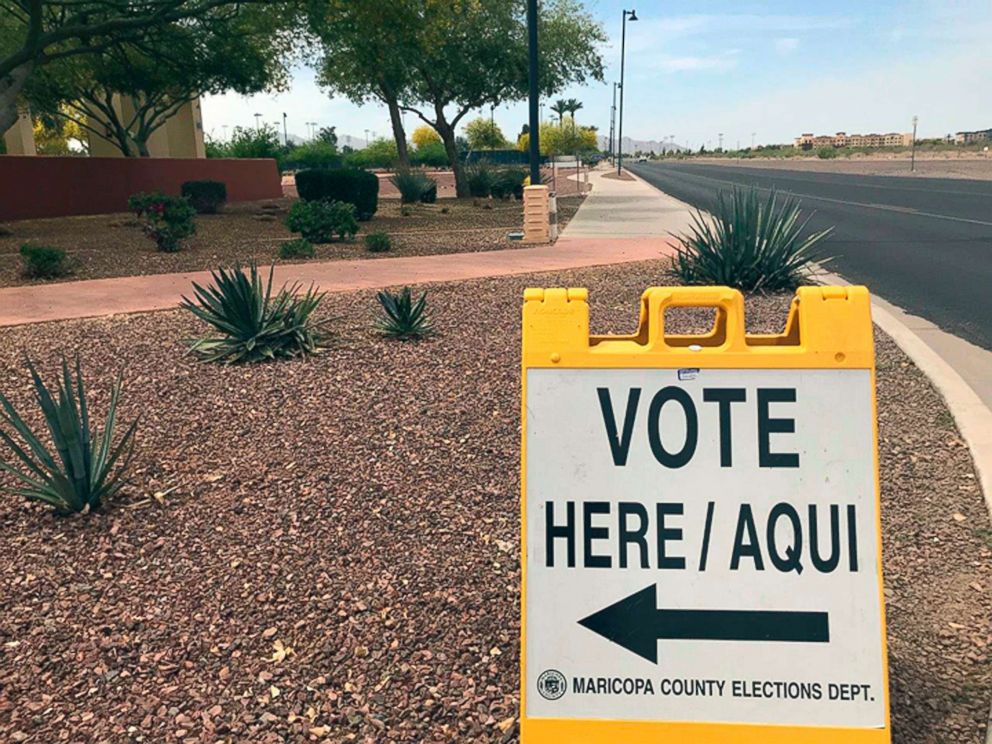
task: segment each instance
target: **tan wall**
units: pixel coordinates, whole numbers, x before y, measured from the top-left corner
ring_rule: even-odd
[[[21,112],[16,122],[3,136],[7,154],[12,155],[36,155],[36,151],[30,114],[29,112]]]
[[[198,99],[185,105],[161,127],[152,134],[148,141],[148,149],[151,157],[166,158],[206,158],[200,103]],[[124,157],[118,148],[112,141],[100,136],[90,133],[89,139],[91,157]],[[115,96],[114,107],[122,122],[128,122],[133,116],[134,110],[133,100],[127,97]]]

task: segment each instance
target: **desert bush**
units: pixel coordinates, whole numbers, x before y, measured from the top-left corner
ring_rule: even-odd
[[[312,284],[305,294],[299,294],[301,284],[285,285],[273,296],[273,266],[265,283],[261,278],[256,265],[251,263],[247,272],[239,268],[211,271],[213,283],[205,288],[194,282],[194,299],[182,298],[181,306],[217,330],[221,335],[204,337],[190,342],[190,351],[204,361],[228,364],[257,362],[315,354],[327,339],[322,329],[328,321],[315,321],[313,316],[325,296],[317,292]]]
[[[355,215],[355,208],[353,204],[337,201],[305,201],[301,200],[294,203],[290,209],[284,222],[290,231],[300,233],[305,240],[319,244],[332,242],[335,238],[342,239],[353,237],[358,231],[358,225]]]
[[[293,147],[286,155],[282,163],[282,167],[287,170],[302,169],[334,168],[341,165],[342,158],[335,145],[325,141],[316,140]]]
[[[361,221],[370,220],[377,210],[379,187],[379,178],[374,174],[366,171],[354,169],[337,169],[333,170],[314,169],[301,171],[296,174],[296,186],[301,199],[308,201],[331,200],[346,202],[354,205],[357,212],[356,216]]]
[[[754,188],[744,189],[735,187],[728,198],[725,192],[718,192],[717,206],[710,217],[698,210],[693,214],[690,234],[680,237],[681,243],[673,259],[673,270],[686,284],[713,284],[734,287],[747,291],[769,291],[793,289],[808,275],[811,260],[823,260],[813,252],[814,246],[830,234],[833,228],[811,234],[806,229],[810,216],[800,222],[800,201],[794,198],[780,199],[773,190],[765,201]]]
[[[496,178],[496,172],[486,160],[481,160],[466,167],[466,177],[470,195],[473,197],[482,198],[488,197],[491,195],[494,182]]]
[[[381,306],[382,314],[377,323],[377,327],[383,334],[396,339],[405,340],[421,338],[433,334],[433,329],[426,315],[427,292],[422,293],[417,300],[414,300],[409,286],[394,294],[388,291],[377,292],[377,298]]]
[[[413,209],[408,205],[403,205],[400,210],[401,216],[405,217],[409,217],[413,215]]]
[[[315,247],[310,241],[302,238],[284,241],[279,248],[279,257],[284,259],[303,258],[311,258],[315,256]]]
[[[365,235],[364,242],[367,250],[371,252],[386,252],[392,249],[391,240],[388,234],[384,232],[375,232]]]
[[[837,149],[831,146],[825,146],[827,147],[822,147],[817,150],[817,157],[820,159],[835,159],[838,155]]]
[[[60,514],[96,510],[126,483],[126,474],[132,459],[137,420],[131,423],[115,445],[114,437],[122,379],[121,374],[113,384],[102,431],[98,432],[91,426],[88,402],[78,355],[74,375],[63,357],[61,375],[54,392],[45,385],[32,362],[27,361],[34,388],[35,398],[43,416],[55,451],[51,451],[31,429],[7,397],[0,393],[0,440],[10,452],[10,459],[0,460],[0,470],[12,474],[16,486],[8,488],[11,493],[50,505]]]
[[[390,179],[399,191],[401,196],[401,203],[405,204],[418,202],[427,203],[435,203],[437,196],[437,182],[422,172],[410,170],[403,170],[398,172]]]
[[[58,248],[29,244],[24,244],[19,248],[23,266],[23,276],[30,278],[50,279],[60,277],[69,273],[69,268],[67,256],[64,250]]]
[[[492,182],[491,189],[492,196],[496,198],[507,199],[511,197],[522,198],[524,181],[528,175],[525,170],[517,168],[505,168],[496,172]]]
[[[437,141],[428,143],[418,147],[415,151],[410,154],[411,164],[416,165],[439,168],[447,166],[449,164],[446,150],[442,142]]]
[[[225,183],[211,180],[185,181],[181,186],[181,195],[186,198],[198,214],[215,214],[223,207],[227,200],[227,192]]]
[[[158,249],[165,252],[177,252],[181,246],[181,241],[195,234],[196,228],[194,218],[196,211],[186,198],[170,196],[160,193],[138,193],[129,198],[129,207],[143,221],[142,226],[144,233],[155,242]]]

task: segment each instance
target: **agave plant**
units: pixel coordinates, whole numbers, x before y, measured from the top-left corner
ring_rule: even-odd
[[[66,359],[62,359],[62,373],[54,398],[30,360],[26,362],[34,383],[35,398],[44,416],[55,451],[54,455],[28,426],[7,397],[0,393],[0,439],[14,456],[11,462],[0,460],[0,470],[11,474],[18,485],[9,489],[12,493],[53,506],[59,514],[96,510],[126,483],[125,477],[132,458],[137,419],[129,425],[117,444],[113,443],[122,378],[120,374],[113,385],[103,430],[98,434],[91,428],[87,399],[79,359],[77,355],[74,380]]]
[[[680,244],[673,259],[673,270],[687,284],[714,284],[735,287],[745,291],[771,291],[793,289],[809,275],[811,261],[825,261],[813,251],[815,245],[831,234],[833,228],[811,233],[806,230],[810,217],[801,221],[800,200],[793,198],[780,199],[774,191],[763,201],[755,188],[743,189],[734,187],[728,199],[723,191],[718,194],[717,205],[712,215],[706,215],[699,210],[694,213],[689,235],[679,236]]]
[[[376,295],[384,312],[376,324],[380,331],[388,336],[402,340],[422,338],[433,333],[433,329],[426,315],[426,291],[414,302],[410,287],[404,287],[399,293],[393,294],[387,291],[381,291]]]
[[[204,361],[227,363],[249,363],[314,354],[325,344],[326,336],[321,329],[329,320],[314,322],[313,314],[324,299],[324,293],[318,293],[312,284],[306,293],[299,295],[301,284],[285,285],[274,295],[272,289],[274,267],[270,268],[267,282],[263,282],[255,264],[251,263],[247,271],[240,268],[222,269],[211,273],[213,282],[208,288],[193,283],[195,300],[184,297],[180,305],[219,331],[221,335],[205,337],[191,342],[191,351]]]

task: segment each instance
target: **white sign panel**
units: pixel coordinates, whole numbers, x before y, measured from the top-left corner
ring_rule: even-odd
[[[737,723],[882,728],[886,722],[878,570],[872,390],[869,369],[531,369],[526,370],[526,711],[527,717]]]

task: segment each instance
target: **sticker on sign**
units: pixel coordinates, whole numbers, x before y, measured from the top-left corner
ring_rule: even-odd
[[[523,663],[524,733],[540,719],[888,729],[887,685],[880,575],[872,361],[850,349],[810,357],[816,331],[806,330],[806,345],[786,366],[773,346],[733,328],[733,303],[708,346],[687,365],[688,343],[647,331],[621,342],[614,357],[603,338],[569,354],[569,333],[575,330],[566,313],[550,311],[547,322],[568,328],[557,353],[550,336],[539,337],[540,353],[528,347],[525,310],[524,409],[524,537],[525,575]],[[645,357],[622,345],[634,339],[650,351]],[[747,345],[773,352],[749,359]],[[642,310],[642,326],[653,314]]]

